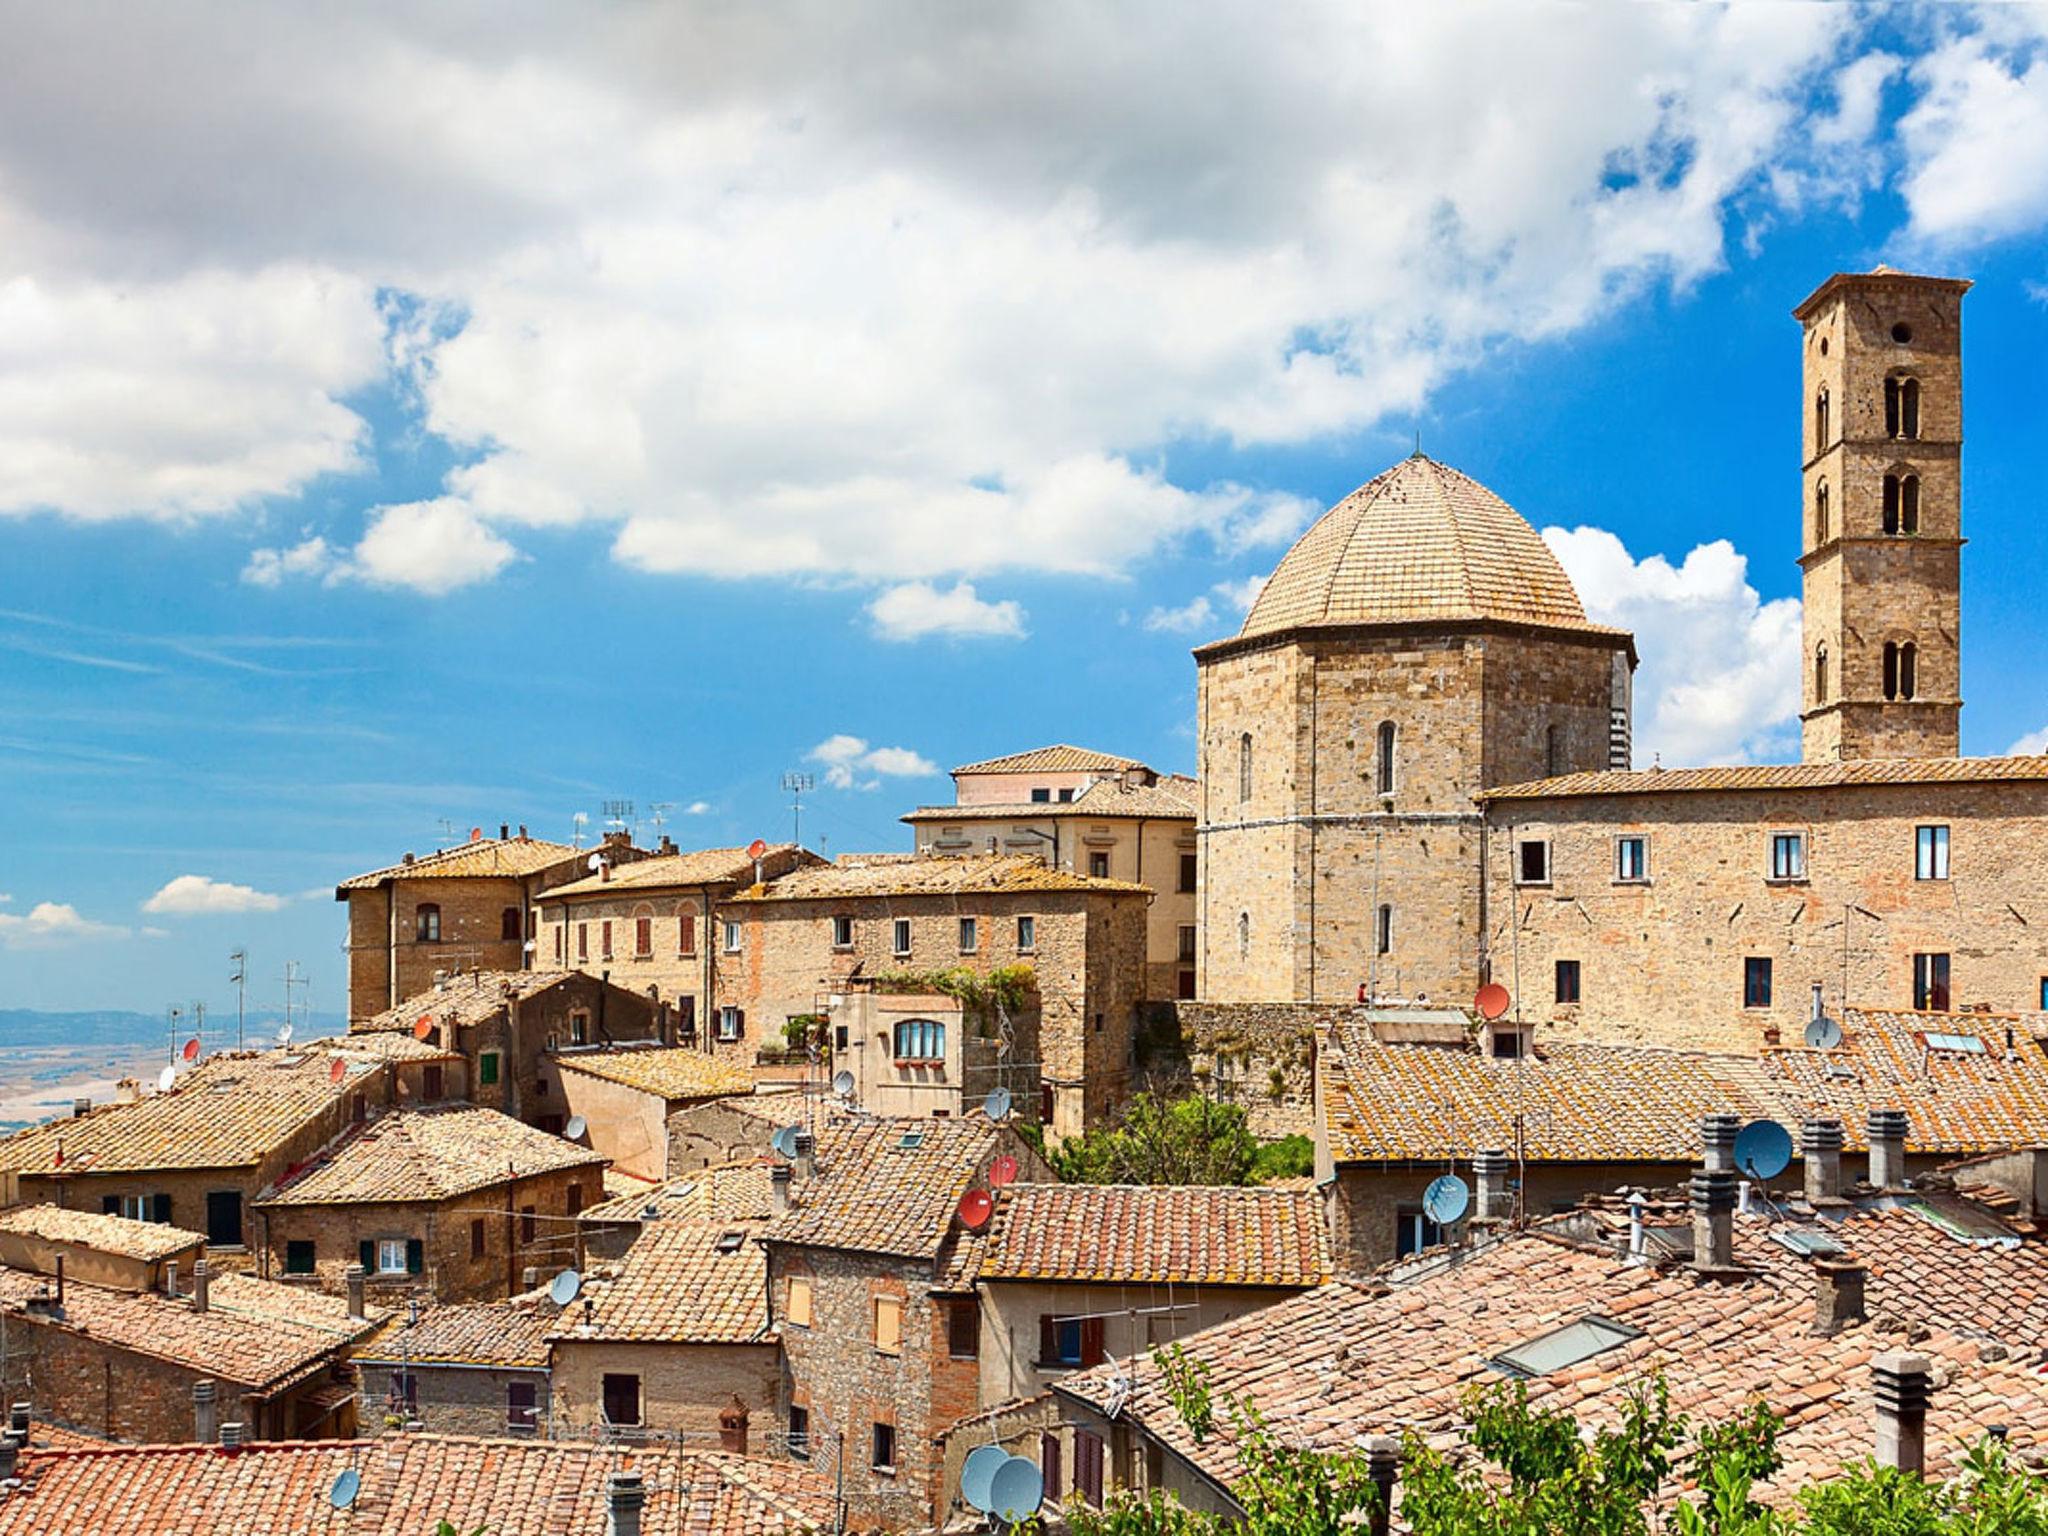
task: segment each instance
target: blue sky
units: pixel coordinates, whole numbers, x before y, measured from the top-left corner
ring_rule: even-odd
[[[297,959],[321,1008],[342,1004],[338,878],[483,824],[561,837],[624,797],[688,845],[786,833],[785,769],[817,773],[804,830],[830,852],[906,846],[901,810],[948,794],[949,764],[1049,740],[1080,741],[1192,769],[1193,645],[1233,629],[1247,593],[1308,519],[1414,444],[1482,479],[1552,536],[1593,612],[1639,632],[1639,749],[1669,762],[1784,757],[1796,752],[1798,348],[1790,307],[1830,272],[1887,262],[1976,279],[1966,312],[1965,751],[2002,752],[2048,728],[2035,628],[2048,350],[2048,14],[2037,8],[1300,6],[1278,28],[1251,8],[1040,6],[943,20],[907,9],[628,10],[321,17],[21,12],[0,90],[0,1007],[230,1005],[226,952],[246,945],[263,1001]]]

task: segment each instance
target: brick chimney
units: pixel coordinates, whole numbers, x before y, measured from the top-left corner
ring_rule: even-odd
[[[808,1130],[799,1130],[795,1139],[795,1156],[792,1164],[793,1176],[809,1179],[815,1176],[816,1170],[814,1138]]]
[[[1818,1336],[1829,1337],[1864,1320],[1866,1315],[1866,1268],[1853,1260],[1818,1259],[1814,1265],[1816,1310],[1813,1331]]]
[[[193,1309],[196,1313],[205,1313],[209,1310],[210,1298],[210,1267],[207,1259],[201,1258],[195,1261],[193,1271],[193,1289],[192,1293]]]
[[[21,1442],[26,1443],[30,1432],[32,1411],[30,1402],[18,1401],[11,1404],[8,1425],[8,1430],[17,1436]]]
[[[1906,1145],[1910,1121],[1904,1110],[1871,1110],[1867,1124],[1869,1151],[1868,1183],[1877,1189],[1903,1189],[1907,1186]]]
[[[366,1317],[365,1294],[366,1273],[362,1265],[356,1262],[347,1266],[345,1273],[348,1313],[350,1320],[363,1321]]]
[[[194,1438],[198,1444],[210,1444],[215,1441],[218,1431],[217,1387],[213,1379],[200,1379],[193,1384],[192,1393],[194,1416]]]
[[[1704,1273],[1725,1272],[1733,1268],[1733,1213],[1736,1201],[1736,1176],[1732,1168],[1698,1172],[1689,1181],[1694,1233],[1694,1267]]]
[[[645,1492],[642,1476],[636,1472],[615,1472],[608,1480],[608,1536],[641,1536]]]
[[[1840,1120],[1833,1118],[1812,1118],[1802,1122],[1801,1137],[1806,1200],[1813,1205],[1835,1203],[1841,1200],[1841,1158],[1844,1134]]]
[[[1509,1189],[1509,1161],[1506,1151],[1498,1149],[1485,1149],[1474,1152],[1473,1165],[1477,1195],[1476,1221],[1505,1221],[1511,1218],[1513,1205]]]
[[[1872,1366],[1877,1422],[1876,1462],[1883,1466],[1918,1475],[1924,1470],[1925,1419],[1932,1388],[1930,1364],[1924,1355],[1903,1351],[1888,1351],[1873,1358]]]
[[[719,1415],[719,1433],[722,1452],[743,1456],[747,1453],[749,1413],[744,1402],[736,1393]]]
[[[1720,1170],[1735,1171],[1734,1144],[1741,1127],[1740,1117],[1728,1112],[1705,1115],[1702,1120],[1703,1166],[1709,1172]]]

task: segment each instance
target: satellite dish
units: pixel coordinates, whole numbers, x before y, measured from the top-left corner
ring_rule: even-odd
[[[293,1026],[287,1022],[279,1031],[277,1037],[277,1044],[281,1047],[288,1046],[293,1038]]]
[[[1000,1189],[1014,1182],[1019,1171],[1017,1159],[1009,1154],[1002,1154],[995,1158],[991,1164],[989,1172],[989,1182],[992,1187]]]
[[[415,1022],[411,1032],[416,1040],[425,1041],[432,1035],[434,1027],[431,1017],[423,1016]]]
[[[1813,1019],[1804,1030],[1805,1043],[1812,1048],[1822,1050],[1832,1050],[1843,1042],[1843,1032],[1839,1023],[1833,1019],[1823,1015]]]
[[[169,1092],[174,1085],[176,1077],[176,1070],[175,1065],[167,1064],[157,1076],[157,1087],[160,1092]]]
[[[331,1083],[338,1085],[342,1082],[346,1074],[346,1061],[337,1055],[333,1060],[330,1069],[329,1075]]]
[[[1044,1493],[1043,1474],[1035,1463],[1020,1457],[1009,1457],[996,1471],[990,1482],[991,1513],[1010,1523],[1019,1522],[1038,1512]]]
[[[559,1307],[566,1307],[574,1301],[581,1292],[582,1276],[575,1269],[568,1269],[557,1274],[549,1283],[548,1292],[551,1301]]]
[[[963,1464],[960,1483],[961,1498],[973,1509],[987,1514],[993,1507],[991,1484],[996,1473],[1010,1458],[1000,1445],[979,1446],[968,1454]]]
[[[1424,1191],[1423,1206],[1427,1217],[1440,1228],[1452,1225],[1464,1216],[1470,1204],[1470,1191],[1465,1182],[1454,1174],[1446,1174],[1432,1181]]]
[[[764,840],[757,838],[750,843],[746,851],[749,859],[761,859],[769,847]]]
[[[537,952],[537,943],[533,940],[529,940],[524,943],[522,952],[529,955],[533,954]]]
[[[855,1076],[849,1071],[842,1070],[835,1075],[832,1086],[834,1093],[843,1098],[849,1097],[854,1093],[856,1085]]]
[[[798,1138],[801,1132],[801,1126],[789,1125],[778,1128],[771,1136],[771,1148],[786,1159],[793,1160],[796,1155]]]
[[[1791,1135],[1784,1127],[1771,1120],[1758,1120],[1744,1126],[1737,1136],[1734,1148],[1734,1156],[1737,1169],[1753,1178],[1766,1181],[1782,1173],[1790,1164],[1793,1148]]]
[[[957,1214],[963,1225],[970,1231],[980,1231],[989,1221],[994,1209],[994,1198],[986,1189],[975,1188],[968,1191],[962,1196],[957,1208]]]
[[[1106,1416],[1114,1421],[1128,1404],[1132,1389],[1132,1383],[1120,1376],[1111,1379],[1104,1409]]]
[[[188,1040],[182,1048],[181,1055],[186,1062],[196,1061],[201,1051],[201,1041],[195,1037]]]
[[[604,856],[600,853],[594,853],[586,860],[586,867],[594,873],[603,868],[606,862]]]
[[[1497,1020],[1506,1014],[1512,1004],[1512,998],[1506,987],[1496,982],[1489,982],[1480,988],[1475,999],[1475,1006],[1483,1018],[1489,1021]]]
[[[571,1114],[564,1127],[564,1134],[570,1141],[579,1141],[586,1133],[588,1128],[586,1116],[579,1114]]]
[[[1012,1111],[1012,1095],[1007,1088],[997,1087],[988,1094],[983,1105],[983,1112],[989,1120],[999,1122],[1007,1118]]]
[[[337,1510],[345,1510],[351,1507],[360,1493],[361,1476],[358,1470],[349,1467],[338,1474],[330,1488],[329,1497],[330,1505]]]

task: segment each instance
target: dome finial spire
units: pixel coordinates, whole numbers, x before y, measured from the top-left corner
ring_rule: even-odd
[[[1426,457],[1422,451],[1420,430],[1419,425],[1415,430],[1415,444],[1411,459],[1422,459]]]

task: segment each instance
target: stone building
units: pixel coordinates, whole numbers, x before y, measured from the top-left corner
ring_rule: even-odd
[[[546,1334],[560,1312],[543,1288],[498,1301],[432,1305],[362,1348],[355,1358],[362,1385],[362,1429],[366,1435],[411,1424],[428,1433],[490,1437],[547,1437],[550,1413],[550,1358]]]
[[[731,1060],[691,1046],[649,1044],[605,1047],[564,1045],[546,1057],[545,1068],[553,1077],[551,1100],[585,1122],[587,1143],[607,1159],[616,1171],[642,1180],[659,1181],[668,1175],[668,1123],[675,1113],[723,1098],[754,1095],[752,1075]]]
[[[691,1171],[711,1168],[767,1154],[773,1131],[809,1115],[805,1096],[781,1093],[758,1093],[752,1096],[718,1098],[678,1111],[669,1118],[667,1166],[671,1178],[686,1177]]]
[[[603,1198],[603,1156],[484,1107],[449,1105],[396,1111],[371,1117],[292,1172],[255,1202],[265,1273],[333,1293],[345,1291],[350,1268],[360,1265],[372,1294],[429,1296],[442,1301],[500,1299],[520,1292],[529,1266],[550,1274],[577,1262],[576,1216]]]
[[[1035,857],[998,855],[966,858],[896,856],[805,869],[735,894],[721,908],[719,995],[712,1033],[716,1048],[746,1057],[762,1043],[779,1043],[790,1020],[828,1018],[854,990],[943,993],[921,981],[955,969],[981,976],[1016,967],[1028,968],[1036,995],[1036,1009],[1008,1022],[989,1015],[971,1022],[993,1042],[1021,1108],[1064,1136],[1108,1115],[1127,1093],[1143,982],[1147,888],[1128,881],[1095,879],[1048,867]],[[833,1058],[876,1092],[927,1095],[933,1111],[957,1114],[962,1106],[965,1030],[952,1027],[943,1043],[930,1030],[887,1039],[856,1037],[849,1023],[842,1039],[834,1023]]]
[[[956,804],[920,807],[901,818],[913,828],[917,852],[950,855],[993,853],[1036,855],[1056,869],[1147,885],[1156,893],[1147,920],[1145,995],[1149,1000],[1196,996],[1198,854],[1195,835],[1198,784],[1183,776],[1160,773],[1137,760],[1060,745],[1033,750],[954,768]]]

